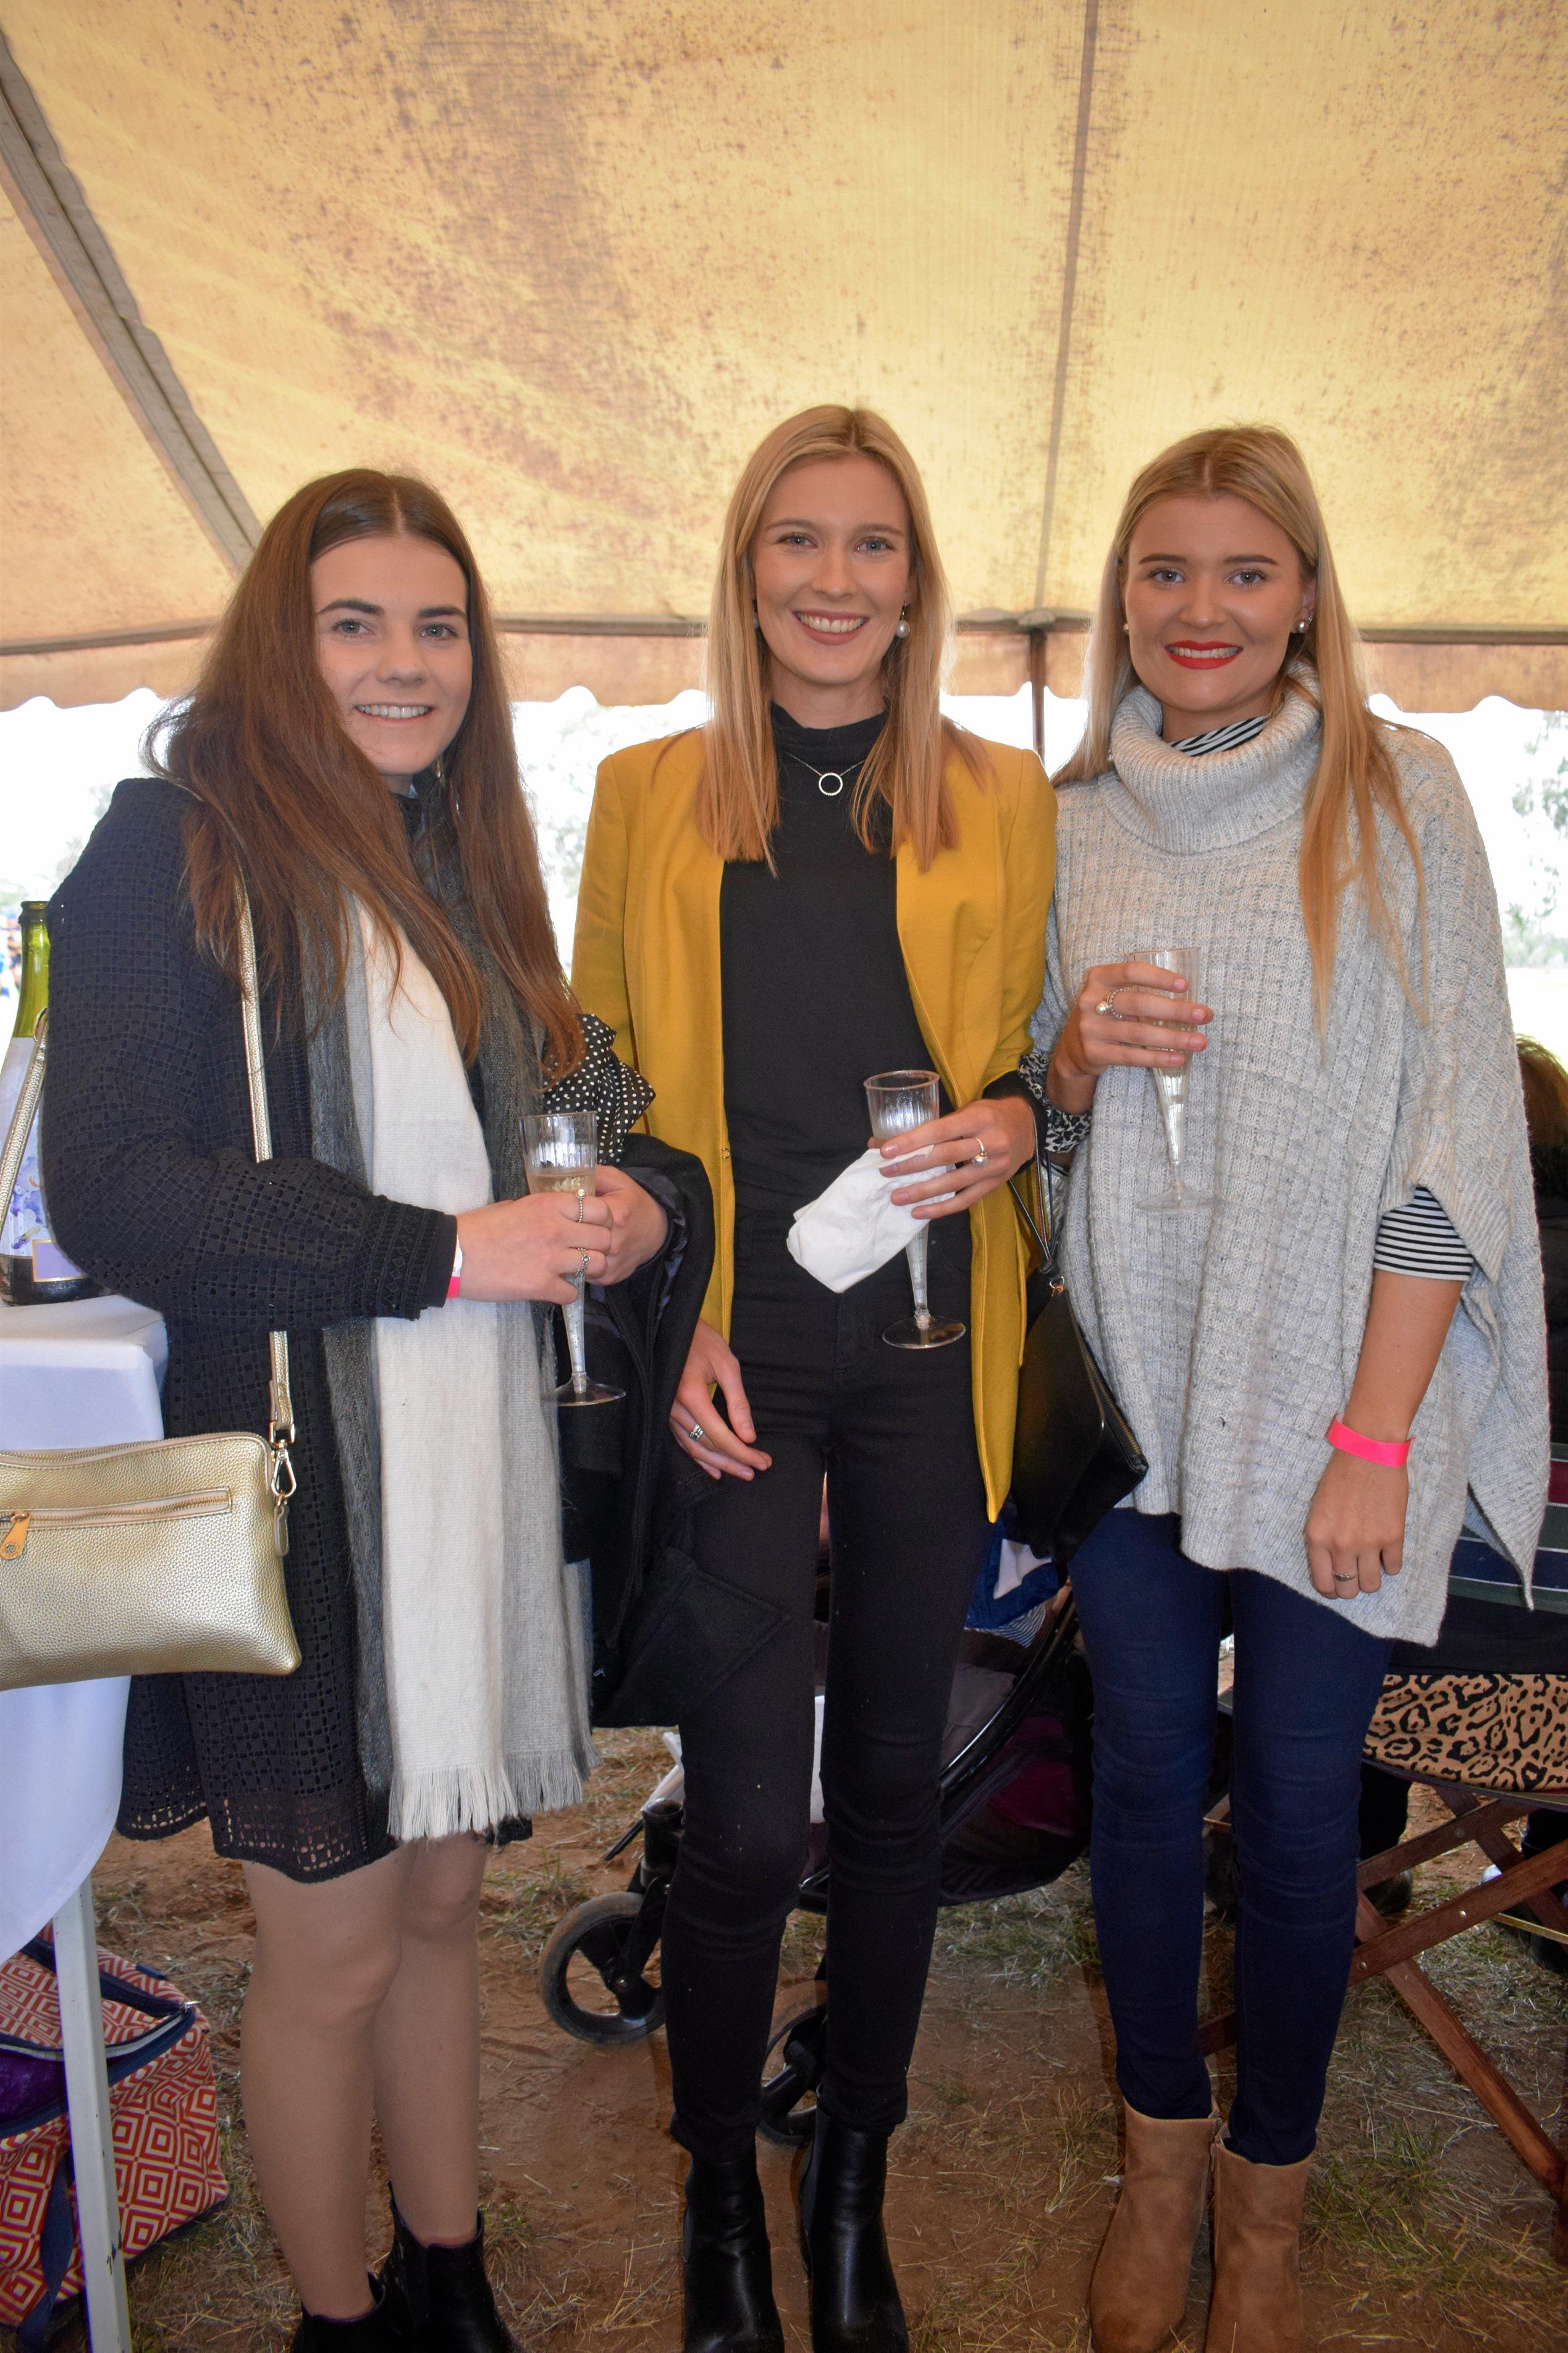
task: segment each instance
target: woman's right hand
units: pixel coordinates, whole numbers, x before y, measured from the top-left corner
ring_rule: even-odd
[[[529,1299],[563,1306],[574,1299],[579,1269],[588,1282],[603,1281],[606,1269],[605,1240],[612,1221],[608,1204],[597,1198],[560,1193],[536,1194],[487,1205],[458,1217],[458,1239],[463,1253],[461,1297],[490,1302]]]
[[[1090,967],[1054,1048],[1047,1071],[1047,1092],[1058,1109],[1074,1113],[1090,1110],[1099,1076],[1113,1065],[1177,1069],[1185,1054],[1204,1051],[1206,1042],[1200,1026],[1212,1019],[1212,1010],[1202,1005],[1184,1005],[1185,980],[1162,967],[1136,960]],[[1116,1001],[1110,1012],[1100,1011],[1115,992]]]
[[[671,1430],[680,1447],[715,1481],[727,1474],[747,1481],[771,1467],[771,1457],[755,1448],[755,1432],[737,1359],[719,1332],[705,1321],[699,1321],[669,1417]],[[721,1392],[730,1420],[721,1414],[712,1395],[715,1386]]]

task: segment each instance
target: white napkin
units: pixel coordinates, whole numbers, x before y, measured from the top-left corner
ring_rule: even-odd
[[[921,1230],[922,1224],[907,1207],[894,1206],[880,1149],[872,1146],[850,1165],[817,1198],[796,1211],[786,1246],[798,1264],[834,1293],[843,1293],[889,1262]],[[900,1181],[914,1181],[940,1171],[918,1168]]]
[[[993,1599],[1001,1600],[1022,1586],[1026,1577],[1044,1564],[1046,1556],[1036,1555],[1027,1545],[1018,1540],[1004,1538],[1001,1544]]]

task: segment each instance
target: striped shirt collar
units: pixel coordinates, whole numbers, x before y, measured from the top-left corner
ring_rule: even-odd
[[[1231,748],[1249,742],[1260,733],[1268,723],[1268,714],[1262,714],[1212,730],[1177,742],[1171,746],[1172,750],[1194,755]]]

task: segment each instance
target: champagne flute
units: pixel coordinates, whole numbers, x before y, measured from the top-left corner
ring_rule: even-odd
[[[592,1111],[526,1114],[522,1121],[525,1163],[530,1194],[573,1193],[580,1202],[596,1192],[597,1115]],[[586,1370],[584,1298],[585,1279],[581,1268],[575,1278],[575,1298],[563,1308],[571,1371],[570,1379],[544,1394],[559,1407],[591,1405],[623,1398],[625,1391],[591,1379]]]
[[[1194,1193],[1184,1179],[1191,1051],[1184,1051],[1177,1070],[1151,1067],[1150,1073],[1161,1115],[1171,1179],[1169,1188],[1138,1204],[1144,1210],[1163,1213],[1210,1205],[1210,1195]],[[1172,1026],[1185,1026],[1189,1008],[1198,1000],[1198,960],[1191,946],[1167,946],[1139,952],[1138,960],[1156,966],[1185,981],[1185,992],[1173,998]]]
[[[940,1079],[934,1071],[908,1070],[880,1073],[864,1082],[873,1135],[880,1142],[897,1136],[940,1116]],[[964,1324],[932,1317],[928,1300],[929,1226],[923,1222],[906,1249],[914,1300],[914,1317],[890,1324],[881,1335],[888,1345],[902,1349],[921,1349],[946,1345],[964,1336]]]

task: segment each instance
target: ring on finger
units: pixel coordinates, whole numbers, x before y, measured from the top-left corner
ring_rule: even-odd
[[[983,1139],[975,1139],[976,1146],[973,1157],[973,1166],[984,1166],[988,1157],[987,1148]]]
[[[698,1440],[702,1440],[705,1433],[700,1424],[694,1421],[690,1428],[689,1434],[691,1439]]]
[[[585,1280],[589,1261],[590,1252],[585,1250],[580,1253],[577,1279],[580,1282]]]
[[[1115,1011],[1115,998],[1121,991],[1122,984],[1111,989],[1104,998],[1094,1008],[1098,1016],[1113,1018],[1120,1020],[1127,1018]]]
[[[1359,1578],[1355,1572],[1333,1572],[1333,1583],[1349,1585],[1359,1583]]]

